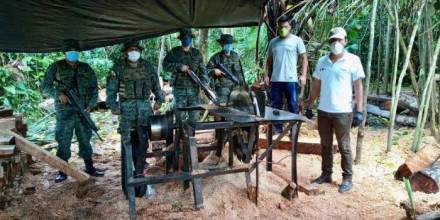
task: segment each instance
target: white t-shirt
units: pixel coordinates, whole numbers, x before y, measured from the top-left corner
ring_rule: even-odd
[[[335,113],[345,113],[352,112],[352,103],[353,81],[364,78],[365,74],[359,57],[348,52],[344,52],[343,57],[334,63],[330,59],[329,55],[321,57],[317,62],[313,77],[321,81],[320,98],[318,109],[326,112]]]
[[[273,57],[273,65],[271,79],[272,82],[298,82],[297,67],[297,61],[300,54],[306,53],[306,49],[303,40],[297,36],[290,34],[285,39],[277,37],[270,41],[268,51],[268,55]]]

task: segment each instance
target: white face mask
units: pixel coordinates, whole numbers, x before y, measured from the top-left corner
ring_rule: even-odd
[[[135,62],[139,60],[140,56],[140,52],[138,51],[131,51],[129,52],[128,53],[128,60],[132,62]]]
[[[339,55],[343,53],[344,51],[344,45],[338,41],[333,42],[330,46],[331,52],[335,55]]]

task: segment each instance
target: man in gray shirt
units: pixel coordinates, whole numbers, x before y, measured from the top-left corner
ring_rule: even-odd
[[[306,82],[306,77],[308,66],[308,62],[305,45],[302,39],[291,33],[292,28],[287,16],[283,15],[277,20],[279,37],[274,38],[270,41],[268,51],[268,56],[266,64],[266,72],[267,74],[265,78],[266,85],[269,85],[272,107],[279,109],[282,109],[283,105],[283,98],[286,97],[289,111],[294,113],[298,113],[297,98],[297,90],[299,86],[305,86]],[[274,126],[274,133],[282,133],[282,125],[280,124]],[[297,65],[298,60],[301,64],[301,74],[298,78]]]

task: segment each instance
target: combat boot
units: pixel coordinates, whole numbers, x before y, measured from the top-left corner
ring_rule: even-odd
[[[92,176],[97,177],[102,177],[104,176],[104,172],[101,170],[94,167],[92,159],[84,159],[86,169],[85,172]]]

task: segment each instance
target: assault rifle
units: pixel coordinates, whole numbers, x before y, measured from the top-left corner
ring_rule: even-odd
[[[72,88],[66,85],[66,84],[59,80],[55,79],[56,82],[61,84],[62,85],[66,88],[64,92],[67,97],[69,98],[69,102],[74,108],[82,119],[84,119],[85,120],[81,120],[85,122],[86,126],[90,128],[97,136],[102,142],[103,140],[98,133],[99,128],[96,125],[91,118],[89,113],[84,110],[86,109],[82,107],[80,103],[81,103],[79,98],[76,93],[75,89]]]
[[[223,64],[218,63],[215,67],[216,68],[217,68],[224,73],[224,75],[227,79],[231,80],[234,84],[238,85],[240,83],[237,77],[230,72]]]

